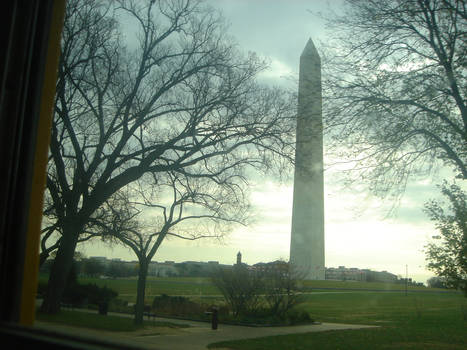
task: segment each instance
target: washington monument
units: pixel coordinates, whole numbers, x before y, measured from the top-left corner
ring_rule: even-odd
[[[324,227],[323,161],[322,95],[321,90],[321,64],[319,55],[311,39],[309,39],[300,57],[297,124],[293,204],[290,255],[290,262],[299,276],[305,279],[325,280]]]

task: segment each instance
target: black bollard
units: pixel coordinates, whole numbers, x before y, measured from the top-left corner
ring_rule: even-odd
[[[216,330],[218,327],[218,310],[215,308],[213,308],[212,313],[212,330]]]

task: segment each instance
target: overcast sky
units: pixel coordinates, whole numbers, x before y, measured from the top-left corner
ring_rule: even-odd
[[[383,219],[391,203],[382,203],[367,193],[343,189],[329,180],[334,177],[330,171],[325,173],[325,246],[327,267],[345,266],[388,271],[405,277],[406,263],[410,277],[422,282],[434,274],[425,269],[424,246],[435,232],[432,224],[422,211],[423,203],[438,195],[434,183],[440,183],[440,178],[410,183],[395,216],[390,219]],[[317,43],[325,38],[324,24],[308,11],[326,10],[328,5],[336,7],[340,1],[308,0],[211,0],[212,5],[221,10],[230,26],[230,33],[244,51],[254,51],[270,61],[271,69],[261,77],[274,84],[294,84],[288,77],[297,76],[299,57],[307,41],[310,37]],[[289,256],[292,203],[292,183],[280,185],[274,182],[252,182],[252,202],[258,217],[255,226],[238,228],[222,242],[205,241],[187,242],[174,239],[164,242],[155,257],[154,261],[204,261],[213,260],[228,264],[235,262],[237,252],[241,251],[244,262],[251,264],[279,259],[288,260]],[[137,260],[130,250],[120,247],[110,248],[95,244],[79,249],[89,256],[119,257],[125,260]]]

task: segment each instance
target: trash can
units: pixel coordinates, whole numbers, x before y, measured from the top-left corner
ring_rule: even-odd
[[[206,311],[205,314],[207,315],[211,315],[211,324],[212,330],[216,330],[218,327],[218,312],[217,308],[212,308],[211,311]]]

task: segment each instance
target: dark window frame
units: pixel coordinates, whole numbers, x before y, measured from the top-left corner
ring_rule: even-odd
[[[0,58],[0,165],[0,283],[0,339],[10,348],[24,348],[44,345],[51,349],[137,349],[137,347],[42,330],[33,327],[35,309],[34,303],[37,286],[40,229],[48,147],[59,52],[60,38],[63,23],[65,0],[11,0],[2,2],[0,6],[0,40],[3,49]]]

